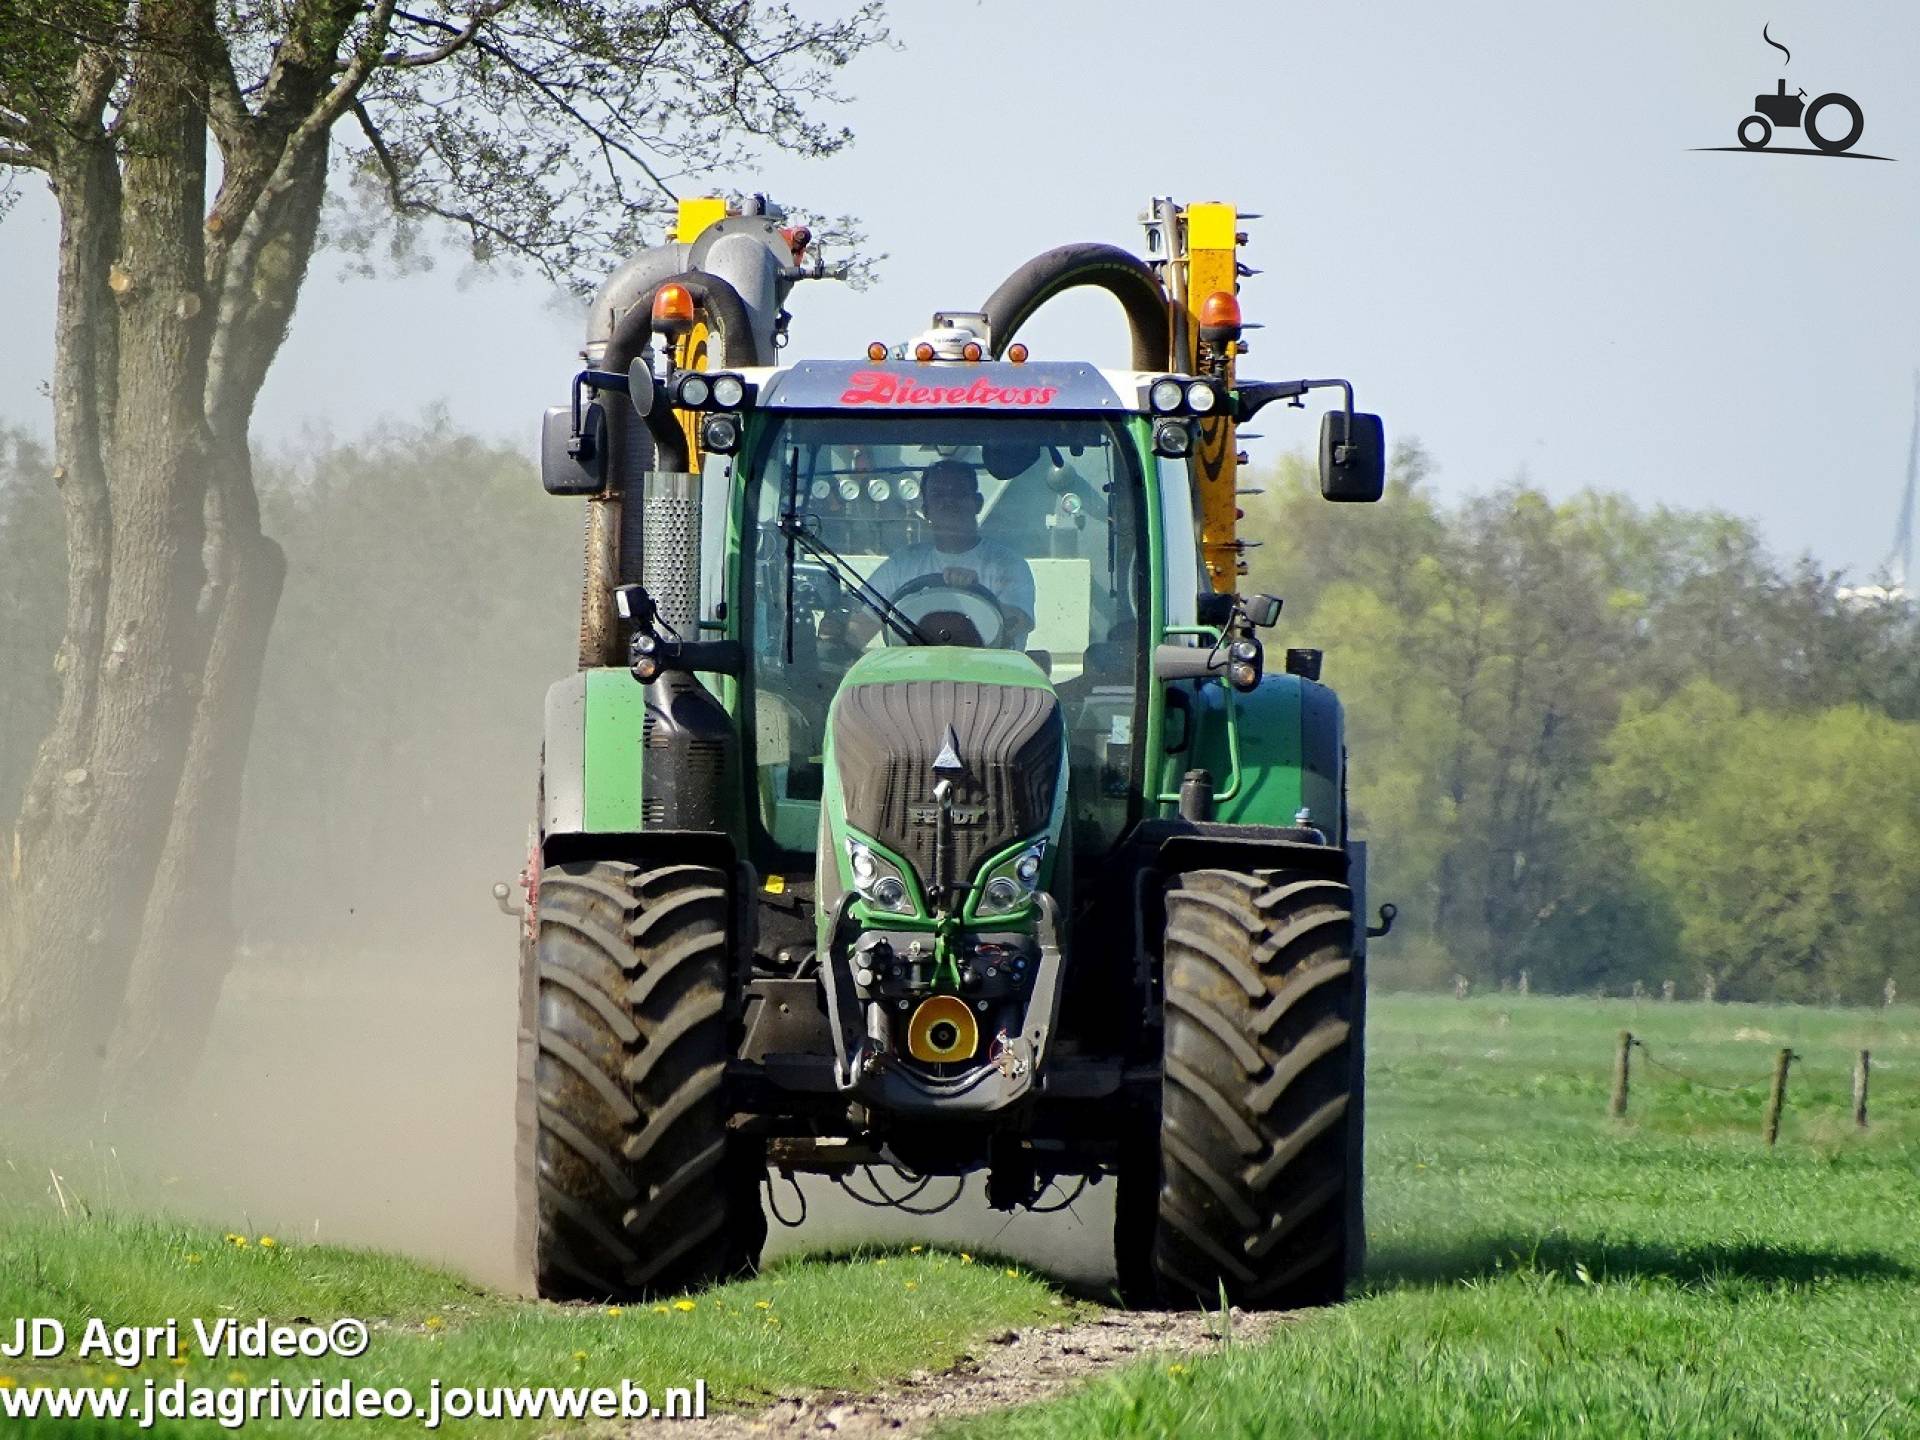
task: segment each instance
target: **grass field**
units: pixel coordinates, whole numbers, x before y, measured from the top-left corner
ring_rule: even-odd
[[[142,1386],[145,1379],[220,1387],[352,1381],[381,1388],[406,1387],[421,1401],[436,1378],[446,1386],[615,1386],[630,1376],[659,1400],[664,1388],[705,1379],[711,1409],[756,1405],[781,1393],[820,1387],[867,1388],[916,1368],[943,1369],[983,1332],[1059,1318],[1072,1311],[1048,1285],[1012,1268],[929,1251],[786,1262],[755,1279],[656,1304],[610,1307],[537,1305],[495,1295],[448,1274],[389,1257],[138,1220],[41,1218],[8,1222],[0,1231],[0,1340],[10,1338],[14,1316],[58,1317],[75,1344],[89,1315],[129,1325],[186,1317],[363,1318],[372,1330],[370,1349],[355,1360],[203,1360],[187,1335],[188,1363],[161,1359],[127,1371],[107,1361],[53,1363],[0,1359],[0,1386]],[[249,1424],[245,1432],[295,1436],[424,1433],[418,1420]],[[0,1421],[7,1435],[121,1435],[132,1426],[45,1419]],[[548,1434],[555,1425],[500,1422],[479,1427],[488,1435]],[[160,1426],[166,1434],[214,1436],[233,1433],[209,1422]]]
[[[1890,1436],[1920,1431],[1920,1012],[1494,998],[1383,997],[1374,1006],[1369,1078],[1370,1263],[1363,1299],[1289,1324],[1270,1343],[1183,1365],[1142,1365],[1052,1403],[956,1429],[994,1439],[1130,1434],[1284,1436]],[[1779,1145],[1770,1154],[1758,1138],[1771,1057],[1785,1044],[1797,1052]],[[1611,1052],[1620,1027],[1642,1036],[1627,1122],[1605,1118]],[[1862,1136],[1851,1126],[1851,1064],[1859,1047],[1875,1052],[1872,1128]],[[1734,1092],[1708,1089],[1645,1063],[1651,1058],[1715,1085],[1759,1084]]]
[[[1287,1323],[1272,1340],[1209,1359],[1143,1363],[1050,1403],[953,1427],[955,1436],[1234,1435],[1920,1436],[1920,1009],[1879,1012],[1549,999],[1385,997],[1375,1002],[1370,1059],[1370,1273],[1356,1302]],[[141,1382],[146,1376],[213,1384],[348,1377],[372,1385],[597,1384],[631,1376],[654,1388],[705,1377],[714,1403],[739,1406],[808,1387],[860,1387],[949,1362],[984,1332],[1068,1313],[1059,1295],[1024,1272],[930,1250],[781,1264],[762,1277],[660,1306],[566,1308],[525,1304],[402,1260],[318,1246],[230,1242],[221,1232],[81,1211],[86,1176],[63,1217],[42,1171],[0,1166],[0,1322],[21,1314],[148,1324],[166,1316],[364,1317],[375,1325],[372,1349],[359,1361],[153,1363],[133,1372],[0,1359],[0,1384]],[[1779,1147],[1769,1153],[1758,1139],[1766,1078],[1780,1045],[1798,1052]],[[1614,1035],[1625,1026],[1641,1036],[1628,1121],[1605,1117]],[[1862,1136],[1850,1124],[1850,1069],[1859,1047],[1874,1050],[1873,1127]],[[9,1433],[108,1434],[70,1421]],[[337,1424],[258,1427],[275,1434],[343,1433]],[[417,1434],[413,1421],[368,1428]]]

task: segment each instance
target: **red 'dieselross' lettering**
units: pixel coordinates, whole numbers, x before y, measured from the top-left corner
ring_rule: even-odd
[[[997,386],[979,378],[964,386],[920,384],[919,377],[881,371],[858,371],[851,376],[849,386],[839,398],[844,405],[974,405],[1036,406],[1050,404],[1060,391],[1054,386]]]

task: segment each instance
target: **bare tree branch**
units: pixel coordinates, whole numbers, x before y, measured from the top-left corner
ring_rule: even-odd
[[[484,24],[507,9],[516,0],[491,0],[474,8],[465,25],[457,28],[444,22],[407,13],[404,18],[424,26],[452,32],[450,38],[440,45],[424,51],[410,52],[403,50],[392,51],[381,57],[380,64],[387,67],[418,68],[437,64],[450,58],[474,40]]]

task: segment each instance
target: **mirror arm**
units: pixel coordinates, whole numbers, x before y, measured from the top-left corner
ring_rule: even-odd
[[[1343,426],[1341,444],[1343,448],[1350,444],[1353,409],[1353,387],[1348,380],[1336,378],[1273,382],[1252,382],[1238,386],[1235,392],[1235,419],[1242,421],[1249,419],[1268,404],[1281,399],[1296,400],[1311,390],[1338,387],[1343,391]]]
[[[576,459],[591,458],[583,454],[582,411],[582,387],[627,392],[629,384],[627,375],[607,371],[584,369],[573,377],[571,389],[572,432],[569,440],[568,454]]]

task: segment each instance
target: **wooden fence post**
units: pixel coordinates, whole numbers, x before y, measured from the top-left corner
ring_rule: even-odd
[[[1613,1084],[1609,1110],[1610,1116],[1617,1119],[1624,1118],[1627,1108],[1629,1087],[1630,1055],[1633,1039],[1631,1032],[1623,1029],[1619,1033],[1613,1076]]]
[[[1870,1067],[1870,1050],[1863,1049],[1858,1052],[1853,1079],[1853,1107],[1854,1123],[1858,1129],[1868,1128],[1868,1094]]]
[[[1784,1101],[1788,1071],[1793,1055],[1789,1048],[1783,1048],[1777,1054],[1765,1116],[1763,1136],[1766,1144],[1771,1148],[1776,1143]]]

